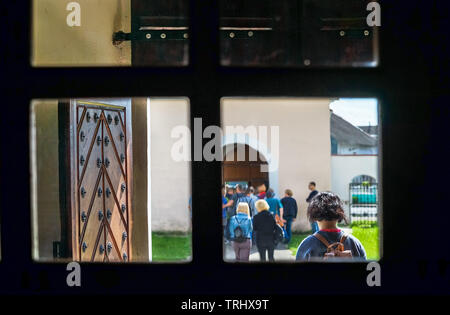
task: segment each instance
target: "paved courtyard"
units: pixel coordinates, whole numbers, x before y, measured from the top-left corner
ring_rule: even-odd
[[[279,244],[275,250],[274,257],[275,261],[295,261],[295,254],[293,255],[291,250],[290,250],[283,244]],[[224,244],[225,250],[224,260],[233,262],[235,259],[235,254],[230,242],[229,244]],[[259,262],[260,260],[259,254],[255,245],[253,245],[250,254],[250,262]],[[353,233],[351,228],[341,228],[345,233],[349,234]]]
[[[291,250],[287,249],[285,245],[281,244],[275,249],[274,256],[275,261],[293,261],[295,260],[295,256],[293,256]],[[226,246],[225,244],[225,255],[224,259],[227,261],[234,261],[235,259],[235,254],[231,244],[227,244]],[[260,260],[259,254],[256,246],[252,246],[252,247],[250,255],[250,261],[253,262],[259,262]]]

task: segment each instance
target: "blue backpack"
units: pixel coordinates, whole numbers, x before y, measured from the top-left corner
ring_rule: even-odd
[[[233,241],[240,243],[245,242],[247,238],[244,235],[244,233],[240,225],[241,222],[238,221],[236,217],[235,218],[235,219],[238,224],[238,225],[234,230],[234,237]]]

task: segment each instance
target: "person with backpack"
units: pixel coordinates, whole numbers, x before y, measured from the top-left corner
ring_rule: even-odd
[[[271,188],[267,191],[265,200],[266,200],[269,206],[269,210],[274,216],[278,215],[282,222],[286,224],[286,222],[283,217],[283,206],[279,199],[275,197],[275,193],[273,189]]]
[[[230,211],[229,216],[230,218],[236,214],[237,207],[240,201],[239,200],[246,197],[245,191],[242,185],[241,184],[237,184],[235,187],[235,192],[231,198],[232,204],[231,202],[231,207],[229,207]]]
[[[248,204],[242,202],[237,205],[237,214],[230,219],[229,229],[230,237],[231,238],[237,262],[248,262],[249,260],[251,246],[251,242],[253,227]]]
[[[352,235],[348,235],[338,228],[336,224],[343,221],[348,222],[344,213],[342,202],[338,196],[330,192],[320,192],[311,201],[307,210],[307,215],[310,222],[317,221],[320,230],[304,239],[299,246],[297,251],[296,258],[297,261],[325,260],[332,259],[343,259],[366,260],[366,253],[364,248],[360,241]]]
[[[269,206],[269,210],[274,217],[277,225],[282,230],[275,234],[279,237],[275,238],[276,246],[280,243],[284,241],[285,245],[287,243],[285,238],[287,234],[286,229],[286,225],[287,221],[284,218],[284,211],[283,206],[279,199],[275,197],[275,191],[271,188],[267,191],[265,199]]]
[[[293,193],[291,189],[286,189],[285,192],[285,197],[280,200],[280,201],[283,206],[283,219],[286,220],[286,235],[285,242],[288,243],[290,242],[292,236],[291,229],[293,221],[295,221],[297,216],[298,208],[296,200],[292,197]]]
[[[277,225],[274,217],[269,211],[269,206],[266,200],[261,199],[255,202],[255,206],[258,212],[258,214],[254,216],[253,221],[253,230],[256,235],[255,236],[256,243],[260,257],[260,259],[262,262],[266,261],[266,251],[268,254],[268,260],[274,262],[275,237],[277,233]]]
[[[250,186],[247,191],[247,196],[250,197],[251,201],[253,207],[250,207],[252,217],[254,217],[257,213],[257,211],[255,207],[255,203],[259,198],[255,195],[255,191],[254,187]]]
[[[233,189],[234,188],[228,189],[229,193],[227,193],[228,197],[228,202],[226,205],[226,214],[225,243],[227,244],[231,243],[231,239],[229,231],[231,230],[229,228],[230,224],[230,220],[235,214],[236,216],[236,209],[238,204],[238,200],[243,197],[245,197],[245,194],[243,192],[243,188],[241,184],[237,184],[235,188]],[[230,195],[228,194],[233,193]]]
[[[250,188],[247,188],[247,189],[244,194],[246,195],[240,198],[239,198],[237,202],[239,203],[243,202],[248,204],[250,212],[250,216],[252,217],[257,214],[255,207],[255,201],[252,197]]]

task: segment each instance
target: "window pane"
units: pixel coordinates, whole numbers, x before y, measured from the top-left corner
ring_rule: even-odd
[[[222,169],[223,201],[224,260],[231,262],[258,262],[273,258],[275,262],[290,262],[325,261],[327,249],[313,234],[319,229],[329,244],[339,242],[344,234],[349,235],[342,251],[351,250],[352,257],[344,261],[376,260],[380,258],[379,243],[380,205],[379,201],[378,106],[376,99],[296,98],[222,98],[221,104],[223,139],[223,156]],[[307,210],[310,205],[315,214],[308,215]]]
[[[134,0],[105,1],[97,0],[80,0],[70,5],[66,2],[58,0],[33,0],[32,66],[67,66],[71,67],[82,66],[184,66],[188,64],[188,39],[189,35],[188,22],[188,0],[152,0],[148,1]]]
[[[306,67],[323,66],[337,67],[345,66],[370,67],[378,65],[378,31],[376,27],[369,27],[366,20],[369,13],[366,9],[367,3],[372,2],[365,0],[296,0],[280,1],[259,0],[222,0],[220,8],[221,50],[221,64],[225,66],[285,66]]]
[[[117,262],[188,261],[192,258],[191,247],[189,203],[191,191],[190,186],[190,161],[174,161],[171,157],[171,130],[180,125],[189,126],[189,103],[186,99],[136,98],[108,98],[104,99],[90,99],[34,100],[32,104],[32,134],[31,145],[32,175],[33,259],[41,261],[62,261],[71,260],[91,262]],[[177,186],[176,196],[168,188]]]

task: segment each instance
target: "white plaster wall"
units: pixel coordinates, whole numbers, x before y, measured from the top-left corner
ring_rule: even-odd
[[[359,154],[377,154],[377,147],[367,147],[351,145],[344,143],[340,142],[342,143],[338,143],[338,155]]]
[[[349,185],[354,177],[360,175],[370,175],[378,181],[378,156],[374,155],[368,156],[342,156],[336,155],[331,157],[331,190],[339,196],[344,203],[346,212],[348,213],[349,197]]]
[[[131,65],[131,42],[124,42],[115,47],[112,42],[113,33],[121,30],[125,32],[131,32],[131,0],[77,0],[81,9],[81,26],[68,27],[66,20],[69,13],[66,9],[67,4],[72,1],[50,0],[34,0],[32,12],[32,66],[110,66]]]
[[[171,138],[171,132],[174,127],[179,125],[190,126],[189,109],[189,104],[187,99],[168,99],[152,98],[149,100],[150,112],[150,119],[151,137],[150,141],[151,149],[151,203],[152,231],[176,231],[185,232],[189,230],[190,222],[188,207],[188,201],[191,194],[191,175],[190,162],[186,161],[177,162],[172,159],[171,154],[172,144],[178,140]],[[190,137],[189,139],[189,151],[190,149]]]
[[[316,181],[318,190],[331,190],[330,117],[329,109],[330,99],[324,98],[224,98],[221,105],[222,115],[222,127],[241,125],[245,127],[252,125],[259,126],[279,126],[280,136],[278,170],[269,176],[270,184],[280,198],[284,195],[283,191],[287,188],[292,189],[299,206],[299,213],[292,229],[304,231],[311,229],[306,217],[307,204],[305,200],[309,193],[307,186],[310,181]],[[263,144],[268,147],[269,154],[271,150],[269,136],[267,142]],[[228,140],[232,136],[224,131],[224,139]],[[271,178],[276,178],[275,182]]]

